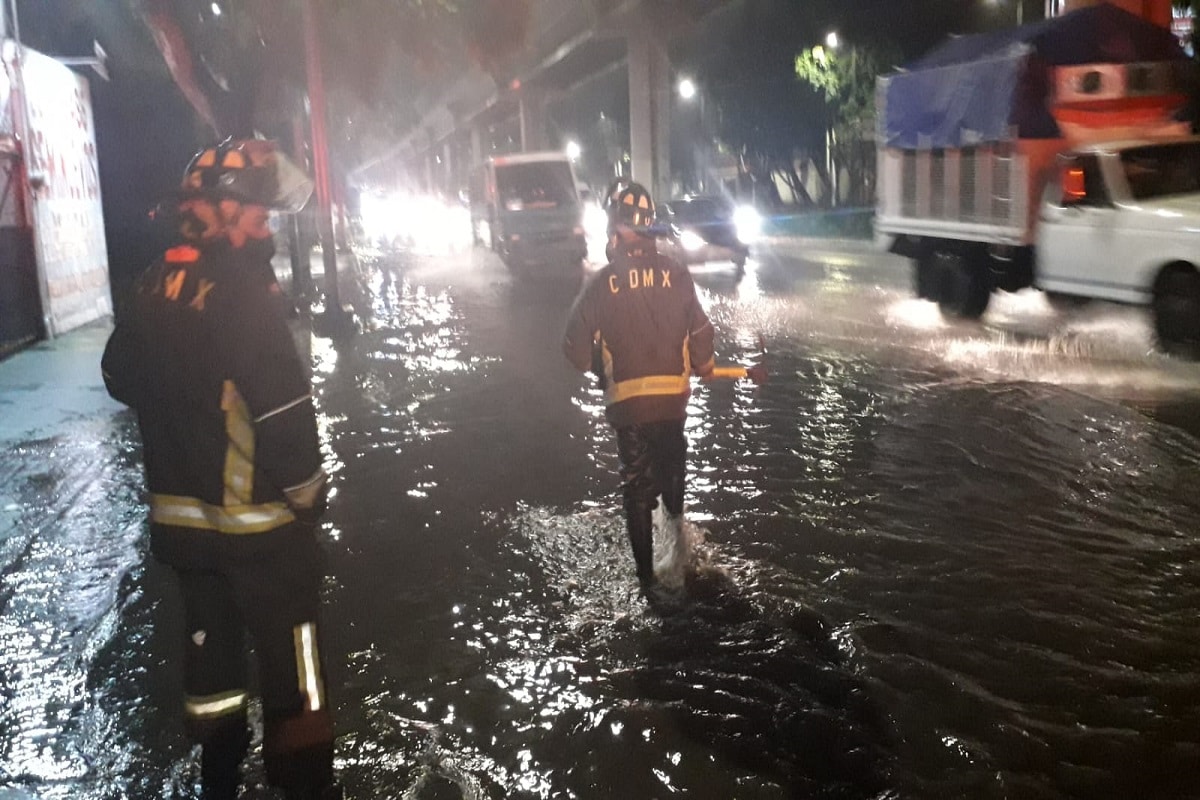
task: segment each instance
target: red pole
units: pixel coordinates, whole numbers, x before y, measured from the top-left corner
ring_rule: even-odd
[[[1151,21],[1164,28],[1171,29],[1173,16],[1171,0],[1148,0],[1147,17]]]
[[[1106,0],[1119,7],[1162,27],[1170,29],[1172,20],[1172,0]],[[1047,17],[1051,16],[1052,6],[1056,7],[1059,15],[1064,14],[1083,6],[1095,4],[1098,0],[1047,0]]]
[[[305,0],[303,10],[306,52],[306,71],[309,100],[309,114],[311,123],[314,178],[318,204],[318,230],[322,247],[326,289],[326,314],[342,314],[337,278],[336,248],[334,240],[326,129],[326,102],[321,61],[320,44],[316,22],[315,0]]]

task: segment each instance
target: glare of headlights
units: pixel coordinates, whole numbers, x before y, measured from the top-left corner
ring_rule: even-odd
[[[423,252],[442,252],[463,247],[470,241],[471,228],[469,210],[458,203],[445,201],[437,196],[411,194],[405,190],[388,194],[363,194],[361,209],[361,224],[368,241],[387,248],[400,246],[411,247]]]
[[[688,251],[695,251],[700,249],[706,245],[705,240],[693,231],[686,230],[681,233],[679,238],[681,246]]]
[[[733,218],[738,239],[745,243],[750,243],[758,239],[761,234],[762,226],[762,217],[754,207],[742,204],[735,209]]]
[[[401,227],[402,216],[399,211],[402,202],[398,194],[367,193],[362,196],[360,213],[363,230],[369,241],[387,246],[393,245],[402,232]]]
[[[607,231],[607,216],[602,208],[595,204],[590,204],[585,208],[583,220],[585,228],[589,237],[599,239],[605,238]]]

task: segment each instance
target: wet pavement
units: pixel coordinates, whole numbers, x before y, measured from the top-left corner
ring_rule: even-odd
[[[620,518],[614,442],[595,387],[565,364],[557,344],[578,279],[510,272],[484,251],[360,252],[353,298],[364,330],[347,342],[297,334],[312,362],[326,459],[336,487],[323,529],[331,572],[325,590],[340,769],[351,798],[787,798],[1183,798],[1200,796],[1200,631],[1194,622],[1200,586],[1197,558],[1200,368],[1156,355],[1143,312],[1103,304],[1061,313],[1035,292],[1000,298],[981,325],[945,321],[930,304],[910,299],[905,264],[864,245],[809,241],[765,245],[740,279],[724,264],[693,269],[725,362],[767,362],[770,383],[699,385],[691,403],[688,525],[660,533],[661,576],[674,587],[650,607],[637,594]],[[195,798],[196,763],[179,722],[174,585],[146,553],[134,419],[97,391],[102,326],[0,361],[0,566],[0,798]],[[266,798],[260,760],[251,759],[245,798]]]

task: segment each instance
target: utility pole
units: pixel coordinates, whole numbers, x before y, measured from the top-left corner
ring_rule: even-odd
[[[303,8],[309,112],[310,119],[314,176],[318,205],[318,232],[322,248],[325,280],[325,311],[316,322],[315,330],[322,335],[332,336],[348,332],[353,323],[352,316],[342,307],[337,278],[337,260],[332,218],[332,198],[326,130],[326,103],[320,47],[314,0],[305,0]]]

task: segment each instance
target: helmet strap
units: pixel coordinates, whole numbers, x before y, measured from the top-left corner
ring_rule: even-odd
[[[200,198],[192,198],[179,205],[179,231],[184,238],[191,241],[196,241],[215,238],[221,234],[223,228],[222,215],[217,205],[208,199]]]
[[[218,200],[217,204],[222,218],[226,225],[231,227],[236,225],[242,216],[243,210],[242,202],[226,197]]]

